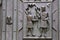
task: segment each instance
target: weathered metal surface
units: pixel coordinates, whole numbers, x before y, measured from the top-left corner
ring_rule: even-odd
[[[24,11],[23,9],[24,9],[23,3],[19,0],[3,0],[2,8],[3,16],[3,21],[2,34],[2,40],[23,40],[23,30],[19,30],[24,28],[22,28],[23,26],[23,22],[22,24],[23,20],[23,19],[24,14],[23,16]],[[58,0],[55,0],[53,3],[53,7],[52,5],[53,9],[53,12],[52,10],[53,16],[53,22],[52,20],[53,24],[53,28],[52,32],[53,30],[53,34],[52,37],[53,35],[53,40],[58,40],[58,37],[60,32],[58,33],[59,30],[58,29],[59,26],[58,23],[60,24],[60,22],[58,20]],[[13,24],[11,25],[6,25],[6,19],[4,19],[8,16],[11,16],[13,20],[12,19]],[[59,18],[59,20],[60,20],[60,19]]]
[[[0,40],[3,40],[1,39],[2,37],[2,6],[0,6]]]

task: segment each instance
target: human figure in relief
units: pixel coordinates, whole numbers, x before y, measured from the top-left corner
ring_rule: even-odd
[[[25,36],[33,36],[32,30],[33,32],[32,20],[32,16],[30,11],[29,8],[27,8],[25,14],[26,12],[27,23],[27,27],[26,25],[27,31],[27,35]]]
[[[41,34],[40,37],[47,37],[45,35],[48,30],[49,24],[49,20],[48,22],[49,18],[49,17],[47,12],[42,12],[41,15],[41,25],[40,30]]]

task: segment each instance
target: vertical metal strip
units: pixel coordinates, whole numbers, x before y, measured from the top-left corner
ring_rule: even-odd
[[[6,40],[12,40],[12,27],[13,27],[11,23],[11,25],[6,24]],[[7,10],[6,17],[11,16],[12,19],[12,0],[8,1],[10,0],[7,0]],[[10,7],[10,5],[11,5],[11,6]],[[11,21],[12,21],[12,20],[11,19]]]
[[[2,27],[3,25],[2,30],[2,40],[6,40],[5,39],[5,18],[6,12],[6,0],[2,2],[4,3],[1,3],[4,4],[5,2],[5,5],[3,5],[2,6],[3,12],[3,23]],[[5,6],[4,8],[3,6],[4,6]],[[4,39],[3,39],[3,38],[4,38]]]
[[[16,40],[18,40],[18,0],[17,1],[17,6],[16,4],[17,8],[17,12],[16,12],[17,14],[16,17],[17,15],[16,19],[17,17],[16,22],[17,22],[16,25]]]
[[[14,24],[14,0],[12,0],[12,14],[13,24]],[[13,40],[13,29],[14,25],[13,25],[12,26],[12,40]]]
[[[6,8],[5,19],[5,40],[6,40],[6,22],[7,10],[7,0],[6,1]]]
[[[24,27],[24,13],[23,11],[22,16],[23,21],[22,24],[23,29]],[[24,35],[23,32],[25,31],[22,32],[23,36],[22,34],[22,40]],[[24,5],[25,4],[22,4],[22,8]],[[22,10],[24,11],[23,7]]]
[[[52,30],[53,24],[53,12],[52,14],[53,10],[53,2],[51,2],[51,10],[50,8],[51,12],[51,25],[50,30],[51,28],[51,34],[52,40],[53,40],[53,28]]]
[[[52,40],[53,40],[53,28],[52,30],[53,24],[53,12],[52,14],[53,8],[53,2],[51,2],[51,32]]]
[[[59,0],[57,1],[58,11],[58,40],[59,40]]]
[[[2,40],[4,40],[5,39],[5,16],[6,10],[5,12],[6,8],[3,12],[3,22],[2,33]],[[4,39],[3,39],[3,38],[4,38]]]
[[[16,0],[15,1],[13,0],[13,8],[12,9],[13,9],[13,29],[12,29],[12,33],[13,34],[12,37],[13,37],[12,40],[15,40],[13,39],[14,38],[16,37],[16,40],[17,40],[17,32],[18,30],[17,30],[17,15],[18,15],[18,9],[17,8],[18,8],[18,2],[17,2],[18,0]],[[14,6],[16,5],[17,7],[16,7],[16,10]],[[14,1],[16,4],[14,5]],[[14,37],[15,34],[16,36]],[[14,29],[14,28],[16,28]],[[16,12],[16,13],[15,13]],[[15,30],[16,29],[16,30]],[[16,34],[15,33],[16,33]]]
[[[24,2],[22,2],[22,11],[23,9],[22,17],[23,19],[22,26],[24,29],[24,11],[25,13],[24,6]],[[22,31],[23,36],[22,34],[22,40],[23,40],[24,35],[23,31],[24,32],[22,29],[23,33]]]
[[[1,36],[0,40],[2,40],[2,21],[1,23]],[[3,17],[2,12],[2,5],[1,8],[1,17]],[[0,19],[2,20],[2,18]]]

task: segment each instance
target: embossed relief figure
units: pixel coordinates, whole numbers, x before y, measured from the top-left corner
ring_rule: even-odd
[[[35,14],[33,8],[35,5],[33,4],[28,4],[28,6],[26,10],[26,13],[27,23],[26,27],[27,31],[27,36],[34,36],[33,33],[33,28],[34,30],[33,22],[34,24],[33,20],[35,17],[34,18]]]
[[[48,29],[49,25],[49,20],[48,22],[49,18],[49,14],[46,12],[46,8],[45,7],[41,8],[43,9],[41,13],[41,20],[40,18],[41,22],[40,31],[41,34],[40,37],[47,37],[45,35],[49,28]]]
[[[26,15],[27,19],[27,27],[26,25],[27,31],[27,35],[25,36],[32,36],[32,32],[33,28],[32,23],[31,19],[32,21],[32,16],[28,8],[26,9],[27,13],[27,17]]]
[[[49,20],[49,16],[47,12],[46,13],[46,9],[43,5],[43,7],[41,7],[41,11],[40,12],[40,8],[39,8],[34,4],[35,5],[32,4],[28,5],[28,6],[26,10],[26,14],[27,22],[26,30],[27,28],[27,36],[36,36],[38,34],[36,33],[38,25],[40,27],[38,28],[41,35],[39,36],[41,37],[45,37],[45,35],[48,29],[49,25],[49,21],[47,20]]]
[[[41,12],[41,27],[48,27],[48,21],[49,17],[48,19],[48,13],[47,12],[43,12],[42,14]]]
[[[28,32],[27,36],[35,36],[35,33],[32,32],[35,32],[35,28],[37,27],[37,23],[38,19],[35,12],[37,12],[35,10],[35,6],[34,8],[35,4],[28,5],[28,8],[26,9],[27,19],[27,34]]]

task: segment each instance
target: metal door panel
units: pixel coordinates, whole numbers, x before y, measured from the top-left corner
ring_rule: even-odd
[[[24,6],[23,6],[23,3],[20,0],[18,0],[18,3],[17,0],[5,0],[3,1],[3,27],[2,27],[2,40],[23,40],[23,30],[22,29],[23,29],[23,24],[25,24],[26,23],[26,20],[24,20],[25,21],[25,23],[23,23],[23,16],[27,16],[25,14],[23,14],[24,13]],[[47,34],[47,36],[49,36],[52,35],[53,36],[53,40],[58,40],[58,11],[56,11],[55,13],[53,13],[53,19],[52,20],[53,20],[53,27],[54,27],[54,29],[56,29],[56,30],[50,30],[50,31],[53,31],[53,34],[52,34],[48,32]],[[12,17],[13,24],[12,25],[8,25],[6,24],[6,19],[5,19],[7,16],[11,16]],[[52,12],[54,12],[55,10],[58,10],[58,7],[57,4],[59,4],[57,3],[57,0],[53,2],[53,6],[52,6],[53,7],[53,11]],[[42,6],[42,4],[41,5]],[[47,10],[49,10],[47,9]],[[57,32],[56,31],[57,30]],[[26,5],[25,6],[26,6]],[[48,12],[48,11],[47,11]],[[50,15],[51,16],[51,15]],[[25,17],[26,18],[26,17]],[[52,24],[51,24],[52,25]],[[26,26],[26,25],[25,25]],[[37,33],[36,34],[37,34]]]

